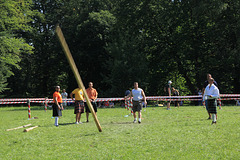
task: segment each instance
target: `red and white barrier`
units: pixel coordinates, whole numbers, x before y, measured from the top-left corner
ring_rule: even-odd
[[[167,101],[198,101],[202,100],[202,96],[200,95],[192,95],[190,96],[170,96],[172,97],[166,96],[148,96],[147,95],[146,100],[150,100]],[[45,104],[46,107],[47,103],[53,103],[53,99],[39,98],[14,98],[12,99],[0,99],[0,104],[23,104],[27,103],[27,100],[30,100],[32,104],[33,103],[41,103]],[[221,101],[222,100],[240,100],[240,94],[220,94]],[[121,97],[120,97],[118,98],[100,98],[96,99],[96,102],[100,102],[115,101],[122,101],[126,99]],[[132,102],[128,102],[128,100],[125,101],[125,106],[129,108],[132,104]],[[74,100],[70,99],[66,99],[66,102],[74,102]]]

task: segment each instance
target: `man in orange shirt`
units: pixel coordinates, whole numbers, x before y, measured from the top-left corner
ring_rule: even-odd
[[[97,114],[97,105],[95,101],[97,98],[98,94],[96,90],[96,89],[93,88],[93,83],[91,82],[89,82],[89,88],[86,89],[86,91],[90,101],[91,102],[95,112],[96,112],[96,116]],[[89,118],[89,113],[91,112],[88,107],[86,103],[85,105],[86,115],[87,121],[85,122],[89,122],[88,116]]]
[[[62,113],[61,110],[63,110],[62,102],[62,98],[60,92],[60,86],[56,86],[55,88],[55,92],[53,94],[53,100],[54,102],[52,107],[53,111],[53,117],[55,117],[55,126],[58,127],[58,120],[61,115],[62,117]]]

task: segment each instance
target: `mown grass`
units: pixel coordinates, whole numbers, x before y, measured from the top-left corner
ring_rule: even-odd
[[[1,152],[0,158],[3,159],[105,159],[180,159],[184,160],[189,159],[239,159],[240,155],[240,107],[233,106],[223,107],[223,109],[218,111],[218,121],[217,125],[211,125],[211,120],[207,120],[207,114],[204,108],[199,106],[188,106],[190,107],[173,108],[169,111],[164,107],[150,107],[143,110],[143,119],[141,124],[132,124],[133,116],[123,117],[130,113],[126,109],[118,108],[98,109],[98,118],[102,128],[103,132],[99,132],[91,116],[90,122],[79,125],[74,125],[75,116],[72,109],[63,110],[63,116],[59,121],[60,127],[54,127],[54,119],[52,119],[52,110],[46,112],[38,107],[33,107],[32,115],[40,119],[27,120],[27,107],[8,107],[0,108],[0,124],[1,144],[0,148]],[[18,127],[30,123],[34,126],[39,124],[39,127],[29,132],[23,132],[23,129],[11,131],[6,131],[6,129]],[[87,117],[83,113],[82,120],[84,123]]]

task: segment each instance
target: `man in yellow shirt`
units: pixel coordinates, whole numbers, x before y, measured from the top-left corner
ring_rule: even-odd
[[[76,120],[75,124],[82,124],[82,122],[80,122],[81,114],[84,113],[84,97],[83,90],[79,88],[77,88],[73,90],[70,95],[70,96],[73,101],[73,95],[75,95],[75,105],[74,114],[76,114]]]

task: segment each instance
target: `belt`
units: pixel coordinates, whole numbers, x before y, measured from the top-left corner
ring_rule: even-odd
[[[142,102],[142,100],[137,100],[139,101],[133,100],[133,102]]]

